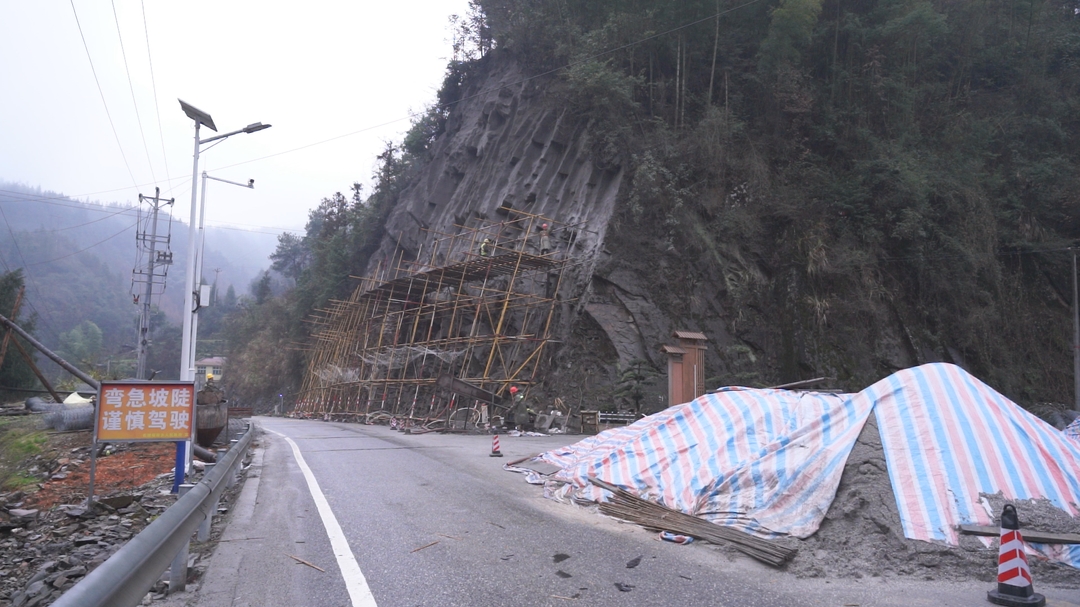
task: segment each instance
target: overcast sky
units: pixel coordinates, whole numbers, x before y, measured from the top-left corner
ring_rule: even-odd
[[[0,178],[92,201],[137,203],[139,193],[152,195],[156,184],[166,196],[176,198],[174,215],[187,222],[191,192],[194,123],[179,109],[178,97],[211,115],[221,134],[258,121],[274,125],[266,131],[233,136],[211,150],[204,146],[199,170],[232,181],[256,180],[253,191],[210,180],[206,195],[208,224],[301,231],[309,210],[336,191],[347,192],[353,181],[369,185],[376,159],[387,141],[399,142],[409,124],[408,116],[433,103],[451,52],[450,14],[465,14],[468,0],[310,0],[304,3],[245,0],[11,0],[0,7]]]

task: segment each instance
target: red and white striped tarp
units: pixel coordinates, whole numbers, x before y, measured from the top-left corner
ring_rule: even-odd
[[[612,429],[560,450],[546,452],[539,459],[563,468],[551,478],[561,483],[554,489],[560,497],[598,501],[604,492],[588,483],[588,478],[601,479],[678,510],[765,536],[784,534],[805,537],[815,532],[834,496],[847,457],[871,409],[842,395],[733,388],[710,394],[643,419],[627,427]]]
[[[1080,446],[958,367],[939,362],[901,371],[852,396],[731,387],[538,457],[561,468],[547,483],[549,496],[598,501],[606,493],[587,482],[595,477],[686,513],[764,536],[786,534],[804,538],[815,532],[833,500],[846,459],[870,412],[874,410],[905,536],[911,539],[958,544],[958,524],[994,525],[995,515],[981,495],[1001,492],[1006,499],[1044,498],[1075,517],[1080,499]],[[1028,546],[1049,557],[1080,567],[1080,547]]]
[[[882,380],[853,397],[873,404],[905,538],[958,544],[958,524],[993,525],[997,515],[979,495],[1002,493],[1006,500],[1047,499],[1058,508],[1075,516],[1080,515],[1080,445],[955,365],[937,363],[904,370]],[[1080,546],[1055,547],[1033,546],[1040,553],[1080,568]]]

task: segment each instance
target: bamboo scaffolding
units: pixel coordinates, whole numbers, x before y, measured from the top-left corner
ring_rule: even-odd
[[[436,387],[437,378],[445,374],[502,396],[513,383],[527,388],[535,383],[546,346],[554,341],[550,333],[557,304],[568,302],[558,294],[566,268],[575,267],[568,251],[541,255],[534,253],[535,227],[542,222],[563,230],[577,229],[537,215],[511,210],[507,219],[491,222],[477,218],[474,225],[455,225],[453,234],[426,230],[433,239],[413,255],[398,245],[392,254],[379,261],[372,276],[356,277],[359,285],[346,300],[333,300],[306,320],[313,324],[310,360],[295,411],[304,415],[357,419],[375,414],[374,406],[383,414],[428,423],[433,419],[450,420],[458,406],[473,408],[472,399],[458,399]],[[478,255],[479,243],[486,237],[495,243],[489,256]],[[572,243],[573,233],[562,241]]]

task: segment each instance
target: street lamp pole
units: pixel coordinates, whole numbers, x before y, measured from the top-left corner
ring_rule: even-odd
[[[188,271],[185,280],[185,306],[184,310],[180,376],[181,381],[193,381],[195,372],[194,366],[192,329],[196,311],[194,300],[194,291],[197,278],[195,274],[196,267],[196,206],[198,190],[198,167],[201,145],[223,140],[235,134],[256,132],[271,127],[260,123],[253,123],[241,129],[203,139],[199,137],[200,126],[204,125],[216,132],[217,128],[209,114],[179,99],[184,113],[195,122],[195,134],[188,246]]]
[[[192,332],[197,312],[194,302],[194,292],[196,277],[196,205],[198,190],[198,169],[201,146],[215,141],[219,142],[235,134],[256,132],[271,127],[260,123],[253,123],[242,129],[202,139],[200,137],[200,128],[204,125],[216,133],[217,127],[209,114],[183,101],[178,99],[182,109],[195,123],[195,128],[188,245],[187,268],[185,279],[185,294],[180,365],[180,381],[193,381],[195,372],[193,353],[194,340]],[[190,457],[191,449],[187,442],[177,442],[176,467],[173,492],[177,492],[179,485],[183,481]]]
[[[195,258],[194,281],[201,280],[204,255],[205,231],[204,233],[205,213],[206,183],[208,179],[251,189],[254,189],[254,179],[250,179],[246,184],[210,176],[203,170],[202,177],[201,194],[198,217],[197,252]],[[192,293],[194,300],[192,305],[191,324],[191,342],[188,352],[187,366],[192,371],[192,379],[194,379],[195,362],[197,348],[198,318],[198,310],[208,304],[202,301],[201,295],[197,295],[201,290],[201,283],[192,285]]]

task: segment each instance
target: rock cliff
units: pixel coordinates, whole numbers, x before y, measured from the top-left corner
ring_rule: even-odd
[[[621,369],[643,359],[658,377],[647,387],[642,409],[652,411],[666,406],[665,356],[660,350],[676,330],[700,331],[708,337],[705,375],[707,388],[740,383],[765,385],[831,373],[841,375],[858,389],[882,368],[895,369],[938,358],[931,353],[921,357],[886,302],[860,312],[874,327],[853,324],[830,338],[810,334],[816,320],[785,317],[783,304],[768,310],[746,302],[745,292],[751,288],[782,304],[784,281],[770,281],[766,263],[717,234],[709,234],[692,213],[684,216],[673,238],[671,228],[633,220],[624,208],[632,180],[630,151],[601,145],[589,122],[569,109],[564,82],[553,76],[528,77],[511,59],[499,56],[471,74],[460,102],[451,108],[444,131],[432,144],[426,164],[403,192],[389,216],[378,253],[372,257],[367,273],[396,258],[428,260],[437,237],[500,221],[500,210],[518,209],[576,227],[554,235],[573,261],[564,278],[555,334],[561,345],[546,361],[540,389],[587,408],[608,406]],[[816,348],[814,359],[828,363],[825,369],[807,367],[805,350]],[[440,251],[434,263],[447,262]]]

